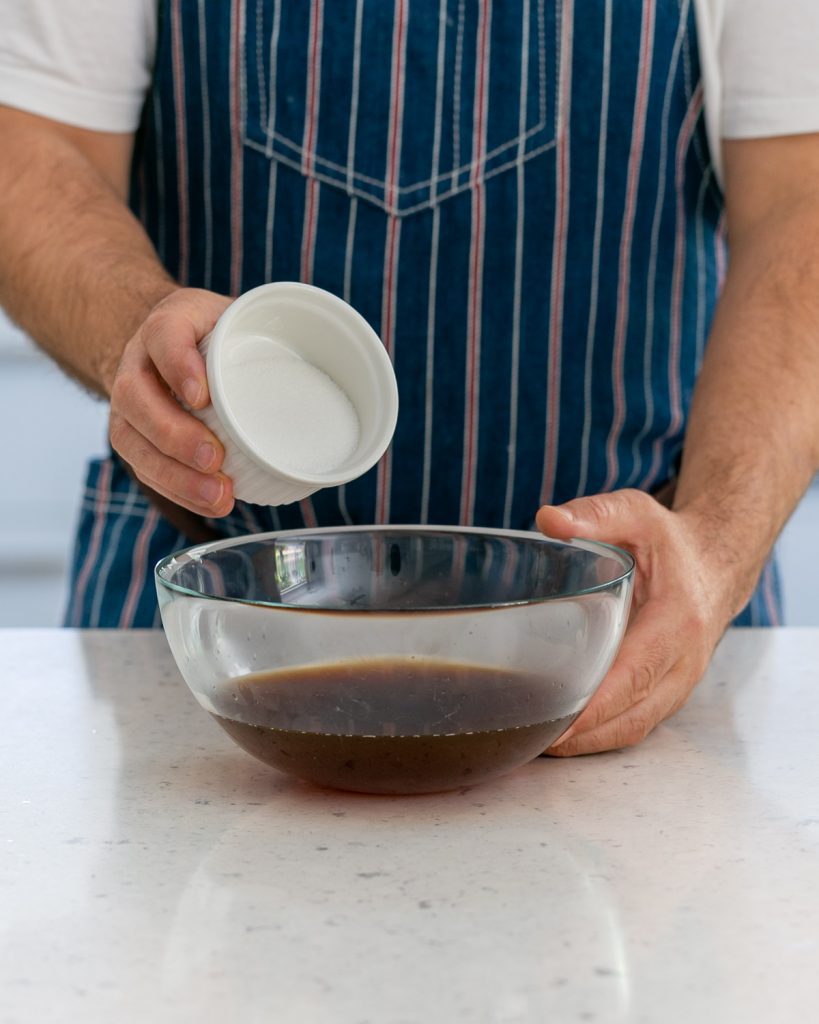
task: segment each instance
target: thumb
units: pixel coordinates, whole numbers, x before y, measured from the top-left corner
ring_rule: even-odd
[[[655,500],[645,493],[634,490],[622,490],[613,492],[574,499],[562,505],[540,507],[536,517],[536,525],[541,532],[556,539],[566,540],[577,537],[617,544],[633,545],[644,534],[647,520],[661,509]]]
[[[567,540],[580,535],[571,512],[564,506],[551,506],[545,505],[540,508],[536,516],[536,527],[545,535],[556,539]]]

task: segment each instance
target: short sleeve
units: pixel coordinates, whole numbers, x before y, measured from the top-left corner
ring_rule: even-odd
[[[97,131],[130,132],[136,129],[149,85],[156,43],[157,0],[0,0],[0,103],[79,127]]]
[[[725,138],[750,138],[819,132],[819,1],[810,0],[725,0],[719,44],[719,58],[722,82],[721,136]]]

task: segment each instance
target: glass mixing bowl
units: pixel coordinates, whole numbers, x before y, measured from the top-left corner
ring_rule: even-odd
[[[245,750],[278,769],[322,785],[370,793],[421,793],[469,786],[520,766],[543,752],[582,711],[614,659],[627,623],[635,562],[627,552],[597,542],[554,542],[537,533],[463,528],[385,526],[320,529],[254,535],[197,546],[163,559],[155,571],[162,620],[176,663],[197,700]]]

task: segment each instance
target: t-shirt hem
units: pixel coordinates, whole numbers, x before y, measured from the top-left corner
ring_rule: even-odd
[[[53,82],[27,70],[0,67],[0,103],[18,109],[83,129],[120,133],[132,132],[138,128],[144,95],[116,95],[97,93],[61,82]]]
[[[773,137],[819,132],[819,95],[795,99],[789,98],[774,99],[752,98],[727,104],[723,107],[721,121],[721,134],[723,138],[733,139]]]

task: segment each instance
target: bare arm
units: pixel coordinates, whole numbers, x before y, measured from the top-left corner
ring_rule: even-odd
[[[819,136],[800,136],[780,139],[726,142],[724,149],[731,258],[726,286],[720,301],[691,411],[684,462],[674,505],[675,509],[701,522],[708,543],[734,586],[728,598],[731,615],[736,614],[748,599],[774,541],[819,467]]]
[[[0,108],[0,137],[3,156],[0,166],[0,298],[11,316],[70,373],[101,394],[108,394],[124,345],[158,301],[176,288],[162,267],[144,231],[125,205],[133,136],[98,133],[71,128],[8,108]]]
[[[184,412],[169,392],[184,394],[196,408],[208,402],[204,366],[195,346],[230,300],[211,293],[179,288],[161,265],[146,233],[125,204],[133,136],[79,130],[6,107],[0,107],[0,301],[12,317],[69,373],[90,389],[111,398],[111,436],[113,445],[133,467],[139,477],[172,500],[204,515],[225,514],[232,504],[230,481],[218,472],[224,455],[216,438],[197,420]]]
[[[624,545],[637,556],[635,612],[616,662],[590,704],[553,751],[562,755],[585,753],[634,744],[682,706],[701,677],[726,626],[748,601],[775,539],[819,467],[819,135],[725,143],[726,183],[731,251],[729,270],[691,409],[681,474],[671,512],[643,493],[628,490],[578,499],[558,508],[541,508],[537,523],[546,532],[559,537],[584,536]]]

